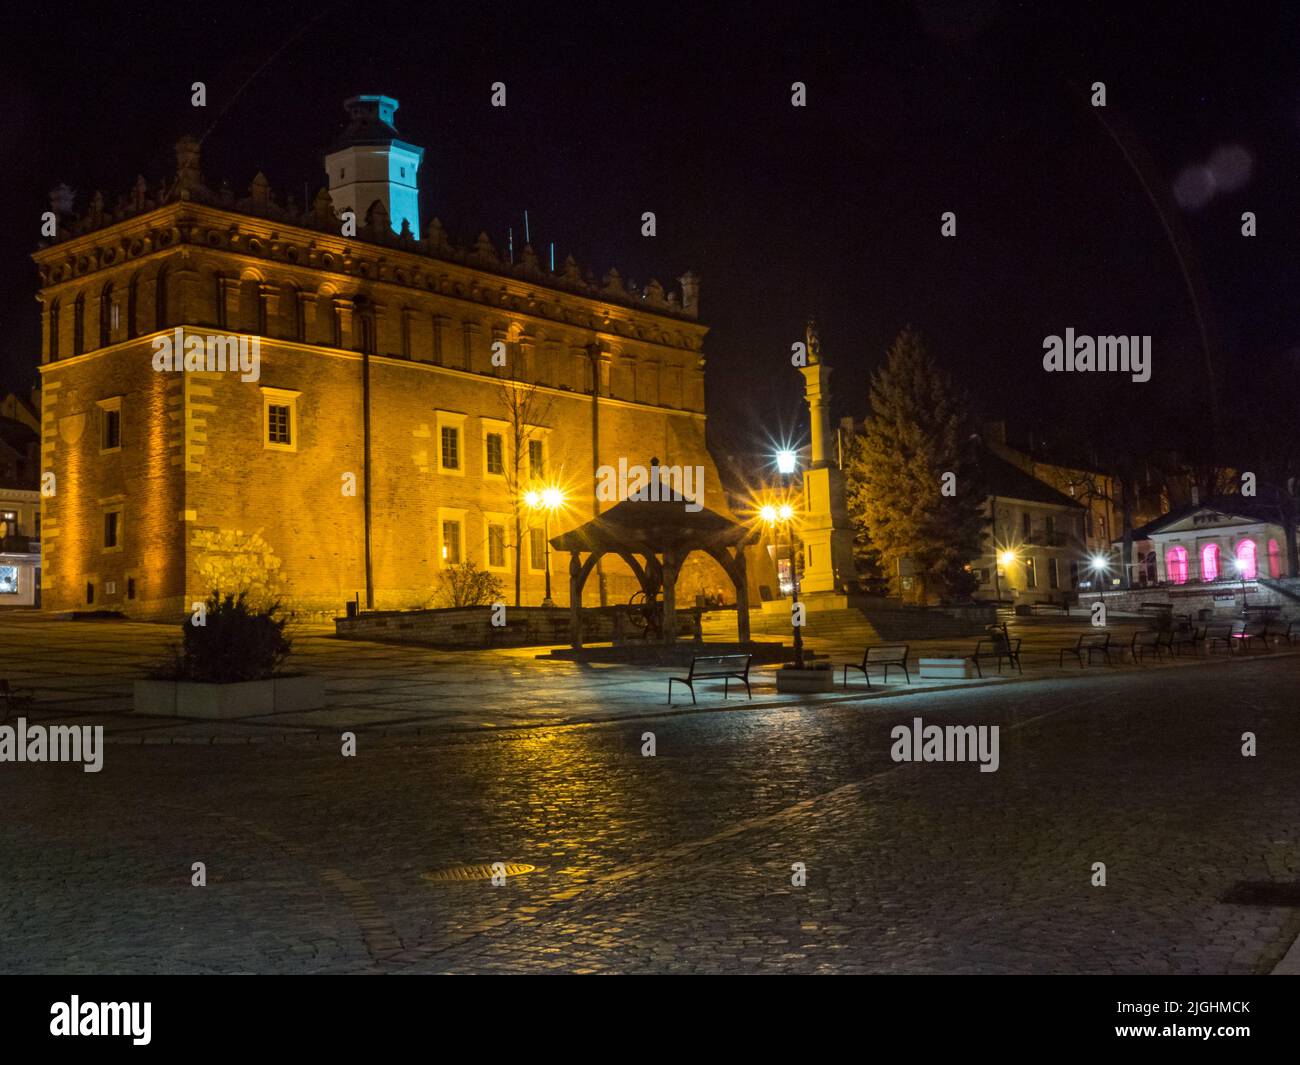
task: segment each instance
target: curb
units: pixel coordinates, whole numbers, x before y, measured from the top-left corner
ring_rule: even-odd
[[[271,743],[337,743],[340,732],[351,731],[370,739],[421,740],[448,735],[495,734],[546,728],[558,729],[605,725],[687,715],[799,708],[806,709],[971,689],[1040,682],[1046,680],[1083,680],[1096,676],[1101,667],[1087,667],[1076,673],[1060,671],[1053,674],[993,676],[919,688],[863,689],[809,699],[788,699],[756,704],[749,702],[672,707],[629,714],[556,721],[551,720],[498,726],[488,725],[407,729],[370,729],[356,725],[340,725],[336,730],[324,731],[320,729],[234,736],[215,734],[196,736],[104,736],[104,743],[131,746],[168,746],[173,745],[212,746],[225,745],[246,746]],[[1240,661],[1269,660],[1300,656],[1300,650],[1204,659],[1179,663],[1179,667],[1224,665]],[[1116,667],[1110,667],[1102,676],[1118,675]],[[1300,951],[1296,951],[1299,966]]]

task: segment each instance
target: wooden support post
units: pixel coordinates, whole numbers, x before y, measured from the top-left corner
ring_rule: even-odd
[[[675,643],[677,631],[675,587],[678,573],[678,563],[674,553],[666,551],[664,555],[663,572],[663,623],[662,630],[664,644]]]
[[[737,609],[737,629],[739,642],[747,644],[750,640],[750,628],[747,567],[744,544],[736,545],[733,572],[733,581],[735,585]]]
[[[570,636],[571,646],[575,651],[583,647],[582,639],[581,608],[582,590],[584,581],[579,551],[575,550],[570,553]]]

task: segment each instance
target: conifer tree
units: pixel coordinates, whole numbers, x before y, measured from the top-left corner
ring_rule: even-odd
[[[975,587],[974,577],[964,567],[983,552],[986,495],[979,476],[976,425],[963,394],[930,355],[921,336],[909,327],[896,338],[885,365],[873,375],[870,390],[871,413],[863,433],[855,438],[846,466],[847,500],[851,516],[865,537],[861,537],[890,578],[896,594],[905,594],[899,575],[899,561],[910,560],[915,580],[909,599],[946,601],[967,596]],[[945,474],[951,473],[952,495],[944,494]]]

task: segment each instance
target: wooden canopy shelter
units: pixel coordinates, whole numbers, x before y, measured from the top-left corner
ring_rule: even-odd
[[[589,575],[602,555],[616,554],[632,569],[648,599],[653,600],[661,586],[664,595],[662,636],[665,643],[673,643],[676,637],[675,584],[682,564],[691,552],[700,550],[715,560],[733,581],[736,594],[739,641],[749,641],[749,605],[744,545],[758,541],[759,533],[707,509],[687,510],[683,501],[644,501],[626,500],[581,526],[551,538],[552,548],[570,553],[571,646],[576,649],[582,646],[581,613],[582,590]]]

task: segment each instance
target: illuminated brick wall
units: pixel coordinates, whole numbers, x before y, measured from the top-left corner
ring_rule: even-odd
[[[461,557],[487,566],[487,516],[503,515],[512,542],[511,481],[485,477],[484,420],[510,421],[505,375],[537,385],[530,420],[546,447],[546,480],[562,485],[572,505],[551,524],[551,536],[594,516],[594,467],[619,462],[704,466],[705,506],[727,513],[717,473],[704,445],[702,344],[705,328],[682,316],[617,305],[394,248],[371,246],[195,204],[178,202],[56,245],[35,255],[43,276],[42,468],[55,476],[54,494],[43,499],[46,609],[109,608],[142,617],[177,617],[214,582],[267,571],[296,608],[334,612],[364,588],[362,348],[371,350],[372,570],[377,609],[429,604],[442,566],[442,521],[461,521]],[[179,325],[193,332],[260,336],[260,378],[245,383],[238,373],[158,373],[152,368],[153,340]],[[679,601],[728,582],[712,561],[692,559],[679,584]],[[294,407],[291,448],[267,447],[267,400]],[[621,560],[605,560],[609,602],[624,601],[637,587]],[[443,471],[438,450],[444,423],[459,427],[461,474]],[[544,575],[532,568],[525,543],[523,601],[535,605],[543,596]],[[551,553],[554,599],[567,604],[567,556]],[[600,377],[599,452],[593,451],[592,344]],[[120,448],[105,449],[104,412],[120,409]],[[118,547],[105,547],[105,513],[119,508]],[[514,602],[514,552],[507,549],[506,602]],[[492,344],[503,343],[508,366],[492,366]],[[594,576],[584,594],[594,604],[600,592]],[[355,475],[356,495],[344,494],[347,474]]]

